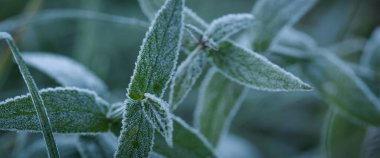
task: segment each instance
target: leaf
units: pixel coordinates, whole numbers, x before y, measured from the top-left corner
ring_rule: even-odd
[[[227,77],[236,82],[245,86],[255,89],[273,91],[282,91],[305,90],[309,90],[312,88],[293,75],[280,68],[280,67],[272,63],[264,57],[258,54],[246,49],[240,47],[230,42],[222,42],[218,50],[211,50],[209,53],[212,63],[217,67],[219,71]]]
[[[103,81],[101,80],[89,70],[80,64],[73,60],[69,58],[63,56],[45,53],[24,53],[22,56],[27,64],[43,72],[55,80],[59,83],[64,86],[73,87],[71,86],[77,87],[84,88],[96,91],[97,93],[102,94],[106,93],[107,88]]]
[[[178,56],[182,32],[183,22],[183,10],[184,4],[183,0],[168,0],[159,12],[146,35],[144,40],[137,60],[136,67],[129,86],[128,94],[131,99],[138,100],[144,99],[144,94],[149,93],[161,97],[174,71]]]
[[[182,62],[176,71],[173,79],[171,85],[169,100],[169,104],[171,105],[171,109],[176,109],[179,105],[185,98],[191,90],[194,85],[198,79],[207,63],[207,54],[203,51],[199,49],[196,49],[187,57],[185,61]]]
[[[165,139],[169,146],[173,146],[172,134],[173,130],[173,123],[172,119],[171,114],[169,111],[169,104],[160,99],[153,95],[149,93],[145,94],[146,99],[143,100],[142,103],[143,110],[145,115],[149,121],[153,126]]]
[[[151,123],[149,122],[144,113],[140,101],[136,101],[129,99],[125,102],[126,108],[124,113],[122,130],[119,139],[119,145],[115,157],[118,158],[126,158],[124,157],[133,158],[139,158],[148,157],[149,153],[152,149],[154,136],[154,129]]]
[[[310,81],[325,101],[342,112],[355,118],[373,125],[380,125],[380,101],[369,89],[362,80],[358,78],[352,70],[342,61],[327,50],[315,50],[315,55],[312,62],[303,66],[305,73]]]
[[[362,51],[364,47],[366,42],[367,42],[366,39],[357,37],[353,37],[351,38],[347,38],[340,42],[335,44],[328,47],[332,52],[336,52],[338,56],[345,56],[350,55],[354,53],[357,53]]]
[[[143,12],[151,21],[154,19],[155,15],[159,10],[164,3],[166,1],[162,0],[138,0],[140,7]],[[185,18],[185,23],[194,25],[202,29],[206,29],[207,27],[207,23],[202,19],[194,12],[190,9],[186,7],[184,8]]]
[[[376,71],[379,71],[380,69],[379,58],[380,60],[380,27],[378,28],[377,28],[371,36],[371,37],[368,41],[363,51],[363,55],[361,59],[361,65],[365,67],[370,68]]]
[[[255,16],[255,21],[252,30],[252,36],[251,34],[252,41],[252,45],[255,51],[262,52],[267,51],[270,47],[273,41],[282,30],[288,26],[290,26],[297,22],[318,0],[260,0],[256,2],[256,3],[251,13]]]
[[[200,90],[198,98],[198,102],[196,108],[194,117],[195,127],[200,130],[215,148],[217,146],[220,139],[225,134],[244,99],[247,91],[244,87],[231,81],[218,72],[214,69],[211,69],[203,81]]]
[[[204,137],[192,128],[189,125],[179,118],[173,116],[174,129],[173,134],[173,147],[168,146],[164,139],[156,136],[155,144],[153,150],[169,158],[176,158],[180,155],[183,158],[196,158],[205,157],[209,158],[216,157],[210,145]]]
[[[4,38],[10,48],[14,59],[18,66],[19,70],[30,93],[31,97],[31,102],[34,107],[34,111],[32,111],[32,113],[36,112],[37,113],[39,125],[43,134],[46,144],[47,149],[48,151],[49,157],[54,158],[59,158],[59,154],[58,151],[53,134],[52,128],[50,122],[44,103],[44,101],[41,96],[38,90],[37,86],[26,65],[20,54],[20,52],[13,39],[9,34],[4,32],[0,32],[0,40]]]
[[[108,134],[100,134],[102,135],[98,135],[90,136],[92,135],[83,136],[79,136],[77,145],[77,148],[82,158],[108,158],[113,157],[116,150],[117,144],[117,139],[115,136]]]
[[[367,131],[367,134],[365,140],[363,144],[362,153],[362,158],[378,158],[380,154],[380,129],[377,127],[369,127]]]
[[[230,14],[219,18],[213,21],[210,25],[205,33],[205,36],[209,39],[210,39],[215,43],[217,44],[235,34],[242,30],[243,30],[251,26],[253,22],[254,18],[251,14]]]
[[[356,157],[360,157],[361,153],[361,147],[365,137],[366,133],[366,128],[350,120],[338,113],[330,111],[327,121],[327,132],[325,136],[326,152],[328,158],[339,158]]]
[[[49,88],[40,91],[41,96],[44,101],[46,109],[51,123],[52,131],[56,133],[90,133],[107,132],[109,121],[106,117],[107,103],[96,95],[95,93],[87,90],[75,88]],[[30,94],[13,98],[0,103],[0,129],[5,130],[39,131],[41,131],[41,127],[39,125],[38,118],[33,108],[33,105]]]

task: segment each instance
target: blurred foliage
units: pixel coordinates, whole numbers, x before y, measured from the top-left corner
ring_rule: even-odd
[[[219,146],[224,149],[237,144],[246,144],[244,149],[233,151],[247,157],[289,158],[294,157],[324,157],[324,134],[328,127],[324,123],[331,108],[328,102],[324,101],[316,91],[304,92],[266,92],[251,90],[248,94],[232,124],[231,131],[232,135]],[[123,100],[133,70],[140,45],[147,28],[92,20],[70,19],[44,21],[37,23],[25,23],[11,30],[4,30],[0,27],[0,31],[11,32],[16,38],[21,50],[51,52],[67,56],[80,62],[105,81],[111,92],[114,101]],[[379,72],[372,71],[380,68],[364,67],[360,66],[360,59],[365,51],[364,47],[374,31],[376,27],[380,26],[380,0],[319,0],[316,5],[293,27],[308,34],[315,39],[318,46],[332,50],[348,65],[373,92],[378,98],[380,85]],[[83,9],[136,18],[148,21],[141,11],[136,0],[111,0],[107,1],[95,0],[69,0],[65,1],[53,0],[44,0],[37,9],[36,13],[46,10],[57,9]],[[195,11],[208,22],[216,18],[229,13],[236,13],[251,12],[255,0],[187,0],[186,5]],[[0,157],[15,157],[20,150],[29,149],[24,151],[31,157],[37,157],[44,156],[44,146],[39,135],[0,131]],[[16,66],[11,60],[9,52],[4,42],[0,42],[0,101],[27,92]],[[25,8],[38,1],[32,0],[0,0],[0,26],[4,26],[12,19],[24,17],[32,12]],[[298,63],[307,61],[285,57],[276,53],[265,54],[270,60],[278,64],[305,80],[309,82],[308,76],[302,72],[304,65]],[[196,87],[190,93],[176,113],[187,121],[192,123],[192,113],[196,104],[199,82]],[[31,68],[32,73],[40,88],[59,86],[56,82],[35,69]],[[78,151],[72,151],[74,147],[69,145],[71,140],[60,136],[57,140],[61,150],[66,150],[71,152],[62,152],[74,157],[78,155]],[[364,140],[375,148],[380,145],[377,137],[377,144],[367,138]],[[340,131],[351,130],[348,123],[337,127],[341,127]],[[305,71],[319,71],[314,66]],[[356,96],[356,91],[350,91],[350,96]],[[376,134],[376,130],[372,130],[372,136]],[[342,44],[351,39],[351,43]],[[365,153],[366,157],[374,153]],[[352,150],[349,145],[345,150]],[[336,84],[337,80],[328,83]],[[20,157],[29,157],[25,155]]]

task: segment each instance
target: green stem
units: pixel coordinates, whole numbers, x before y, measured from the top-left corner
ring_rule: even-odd
[[[35,84],[34,80],[29,71],[25,63],[20,54],[20,52],[15,43],[13,39],[9,34],[4,32],[0,32],[0,39],[5,39],[7,43],[11,50],[14,59],[17,64],[20,71],[30,93],[34,107],[37,113],[44,138],[47,146],[48,152],[50,158],[59,158],[59,155],[57,147],[54,138],[52,130],[45,106],[41,96],[38,91],[37,85]]]

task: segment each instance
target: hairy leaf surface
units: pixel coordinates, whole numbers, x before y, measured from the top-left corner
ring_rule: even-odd
[[[90,91],[76,88],[48,88],[40,91],[42,99],[43,99],[51,122],[53,132],[60,133],[87,133],[106,132],[108,129],[108,125],[109,121],[106,117],[107,108],[108,104],[94,93]],[[20,96],[0,103],[0,129],[5,130],[41,131],[36,113],[33,107],[31,96],[29,95]]]
[[[221,74],[214,69],[211,69],[208,73],[203,82],[199,93],[194,120],[195,120],[195,125],[200,131],[210,142],[216,148],[221,137],[224,135],[237,111],[239,109],[242,102],[245,97],[245,94],[247,89],[240,85],[232,81]]]
[[[173,122],[172,117],[169,110],[169,104],[160,99],[153,95],[147,93],[146,95],[145,93],[146,100],[145,98],[142,102],[143,110],[147,118],[154,127],[165,139],[169,146],[173,146],[172,134],[173,130]]]
[[[174,126],[173,137],[173,147],[168,146],[164,139],[158,136],[156,136],[155,144],[153,150],[169,158],[177,158],[179,155],[184,158],[194,158],[205,157],[209,158],[216,157],[210,145],[204,137],[204,136],[200,134],[178,117],[173,117]]]
[[[43,53],[37,52],[39,53],[25,53],[22,55],[25,60],[27,64],[43,72],[55,80],[62,85],[71,87],[71,86],[89,89],[101,94],[105,93],[107,90],[107,88],[103,81],[101,80],[89,70],[77,62],[69,58],[63,56],[52,54],[47,53]]]
[[[185,98],[192,88],[201,74],[203,70],[207,63],[207,55],[204,51],[200,50],[199,50],[192,52],[186,59],[186,60],[182,62],[176,71],[170,88],[171,88],[169,100],[169,104],[171,105],[171,109],[176,109],[179,105]]]
[[[240,47],[232,43],[227,41],[220,44],[219,50],[211,50],[209,55],[211,58],[213,63],[218,69],[223,74],[234,81],[246,86],[256,89],[262,90],[277,91],[304,90],[308,90],[312,88],[290,73],[284,70],[278,66],[272,63],[264,57],[258,54],[246,49]]]
[[[138,100],[144,99],[144,93],[150,93],[161,98],[176,65],[180,44],[183,25],[183,10],[184,4],[183,0],[168,0],[159,12],[154,20],[153,19],[152,25],[147,33],[142,45],[137,61],[135,70],[129,86],[129,90],[128,94],[131,99]]]
[[[253,9],[252,13],[255,17],[255,21],[252,30],[252,45],[255,51],[263,52],[270,48],[271,44],[278,34],[287,26],[293,25],[295,23],[316,3],[316,0],[258,0]]]
[[[122,130],[119,139],[119,144],[118,148],[116,152],[116,158],[126,158],[124,157],[133,158],[139,158],[148,157],[149,153],[152,149],[154,136],[154,128],[148,120],[145,115],[141,105],[141,101],[135,101],[128,99],[125,104],[126,104],[126,108],[124,113]]]
[[[254,20],[254,17],[250,14],[230,14],[219,18],[213,21],[210,25],[205,33],[205,35],[207,38],[212,40],[217,44],[235,34],[242,30],[247,28],[251,26]]]

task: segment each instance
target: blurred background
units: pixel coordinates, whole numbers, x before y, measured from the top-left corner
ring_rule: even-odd
[[[113,101],[120,101],[125,99],[125,95],[139,49],[147,29],[143,27],[107,22],[74,18],[67,18],[43,20],[33,22],[27,21],[36,14],[48,11],[53,14],[55,9],[75,9],[88,10],[140,19],[144,21],[148,21],[140,9],[137,0],[18,0],[0,0],[0,30],[12,33],[22,51],[36,51],[56,53],[69,57],[83,64],[101,78],[108,86],[111,92]],[[232,124],[227,142],[232,146],[244,146],[235,150],[237,157],[253,157],[258,156],[270,158],[293,158],[323,157],[321,153],[321,135],[324,130],[323,121],[324,123],[328,105],[319,98],[315,91],[305,92],[266,92],[251,90],[248,95]],[[296,24],[295,28],[308,34],[316,40],[319,46],[326,47],[333,47],[338,44],[350,40],[358,47],[363,47],[366,41],[380,23],[380,0],[319,0],[317,4]],[[197,13],[208,22],[225,14],[250,12],[256,0],[187,0],[186,5]],[[5,42],[0,41],[0,100],[27,93],[26,87],[16,66],[12,60]],[[16,150],[15,142],[20,138],[14,136],[21,133],[16,133],[0,131],[0,157],[11,157]],[[182,107],[175,112],[191,124],[198,93],[198,88],[194,88]],[[32,68],[30,68],[39,88],[54,87],[58,86],[57,82]],[[341,56],[346,60],[354,63],[359,61],[361,51]],[[278,63],[304,80],[308,81],[294,66]]]

